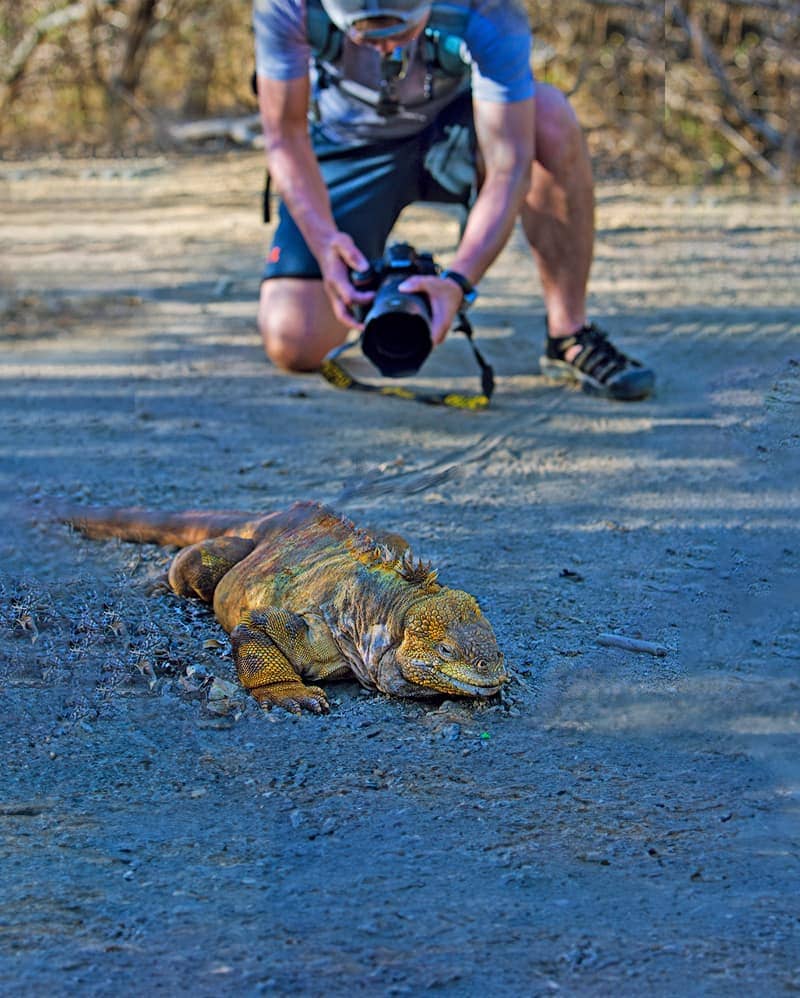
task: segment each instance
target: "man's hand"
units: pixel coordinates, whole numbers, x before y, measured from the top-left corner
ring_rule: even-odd
[[[348,234],[338,231],[327,243],[319,260],[324,286],[336,318],[349,328],[362,329],[364,325],[356,319],[352,309],[368,304],[374,298],[374,292],[358,291],[350,281],[350,270],[364,270],[370,265]]]
[[[397,289],[404,293],[424,293],[429,299],[432,313],[431,324],[431,336],[434,347],[442,344],[463,302],[463,291],[455,281],[437,276],[416,275],[406,279]]]

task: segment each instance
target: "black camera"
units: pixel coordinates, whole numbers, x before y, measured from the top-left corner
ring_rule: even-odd
[[[358,310],[357,318],[365,323],[361,340],[362,352],[385,377],[397,378],[416,374],[432,350],[430,322],[431,312],[429,300],[426,294],[399,292],[398,288],[408,277],[416,275],[437,275],[438,268],[430,253],[418,253],[408,243],[394,243],[386,249],[383,257],[373,263],[364,271],[351,272],[351,284],[360,291],[376,291],[372,304]]]

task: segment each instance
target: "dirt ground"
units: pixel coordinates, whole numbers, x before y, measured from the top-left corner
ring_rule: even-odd
[[[5,164],[0,169],[1,382],[0,707],[3,728],[0,809],[0,989],[8,994],[637,995],[789,994],[800,990],[800,755],[800,306],[800,198],[600,186],[591,314],[658,371],[658,394],[642,404],[615,404],[546,385],[537,370],[543,327],[540,287],[518,234],[483,284],[475,329],[499,379],[492,410],[474,414],[335,390],[317,376],[288,376],[265,363],[253,320],[266,233],[259,220],[262,165],[256,154],[183,160]],[[164,594],[156,584],[170,552],[82,538],[36,513],[50,496],[92,503],[267,510],[307,497],[333,502],[356,521],[403,532],[449,583],[474,592],[494,626],[515,678],[499,703],[394,701],[339,683],[327,718],[266,713],[224,684],[235,679],[225,636],[205,608]],[[417,385],[472,391],[478,383],[466,345],[453,335],[422,370]],[[446,260],[456,238],[457,218],[432,207],[407,212],[401,234]],[[607,631],[663,645],[663,658],[601,645]]]

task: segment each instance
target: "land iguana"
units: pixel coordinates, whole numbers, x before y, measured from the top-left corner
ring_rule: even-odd
[[[435,569],[412,556],[406,541],[397,535],[370,534],[319,503],[300,501],[286,510],[263,515],[231,511],[162,513],[131,508],[57,508],[56,516],[92,538],[116,537],[135,542],[180,546],[167,574],[170,586],[177,595],[198,598],[212,605],[218,621],[230,635],[239,680],[263,707],[279,706],[296,714],[304,708],[318,714],[329,710],[324,690],[306,683],[354,676],[366,688],[401,697],[459,696],[485,699],[497,693],[508,679],[493,630],[472,595],[440,585]]]

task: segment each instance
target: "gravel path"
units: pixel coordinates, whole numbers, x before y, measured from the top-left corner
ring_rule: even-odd
[[[6,164],[0,168],[0,501],[0,708],[3,727],[0,806],[0,989],[10,994],[550,995],[787,994],[798,990],[800,643],[800,199],[601,186],[591,307],[616,340],[657,368],[658,396],[642,404],[617,405],[547,386],[536,372],[542,328],[540,292],[517,236],[483,285],[475,329],[499,376],[496,402],[488,413],[471,414],[334,391],[319,378],[282,375],[264,362],[253,323],[264,232],[259,222],[260,158],[247,156],[93,164]],[[499,704],[404,704],[339,684],[328,718],[264,714],[223,684],[234,678],[225,636],[204,608],[166,596],[157,584],[170,552],[80,538],[37,514],[47,497],[164,508],[278,508],[298,498],[337,499],[348,516],[405,534],[448,583],[473,591],[494,625],[516,679]],[[422,370],[424,386],[473,391],[476,375],[466,346],[453,336]],[[458,219],[434,210],[414,210],[401,221],[404,236],[447,259]],[[607,646],[597,639],[610,632],[663,645],[664,657]]]

